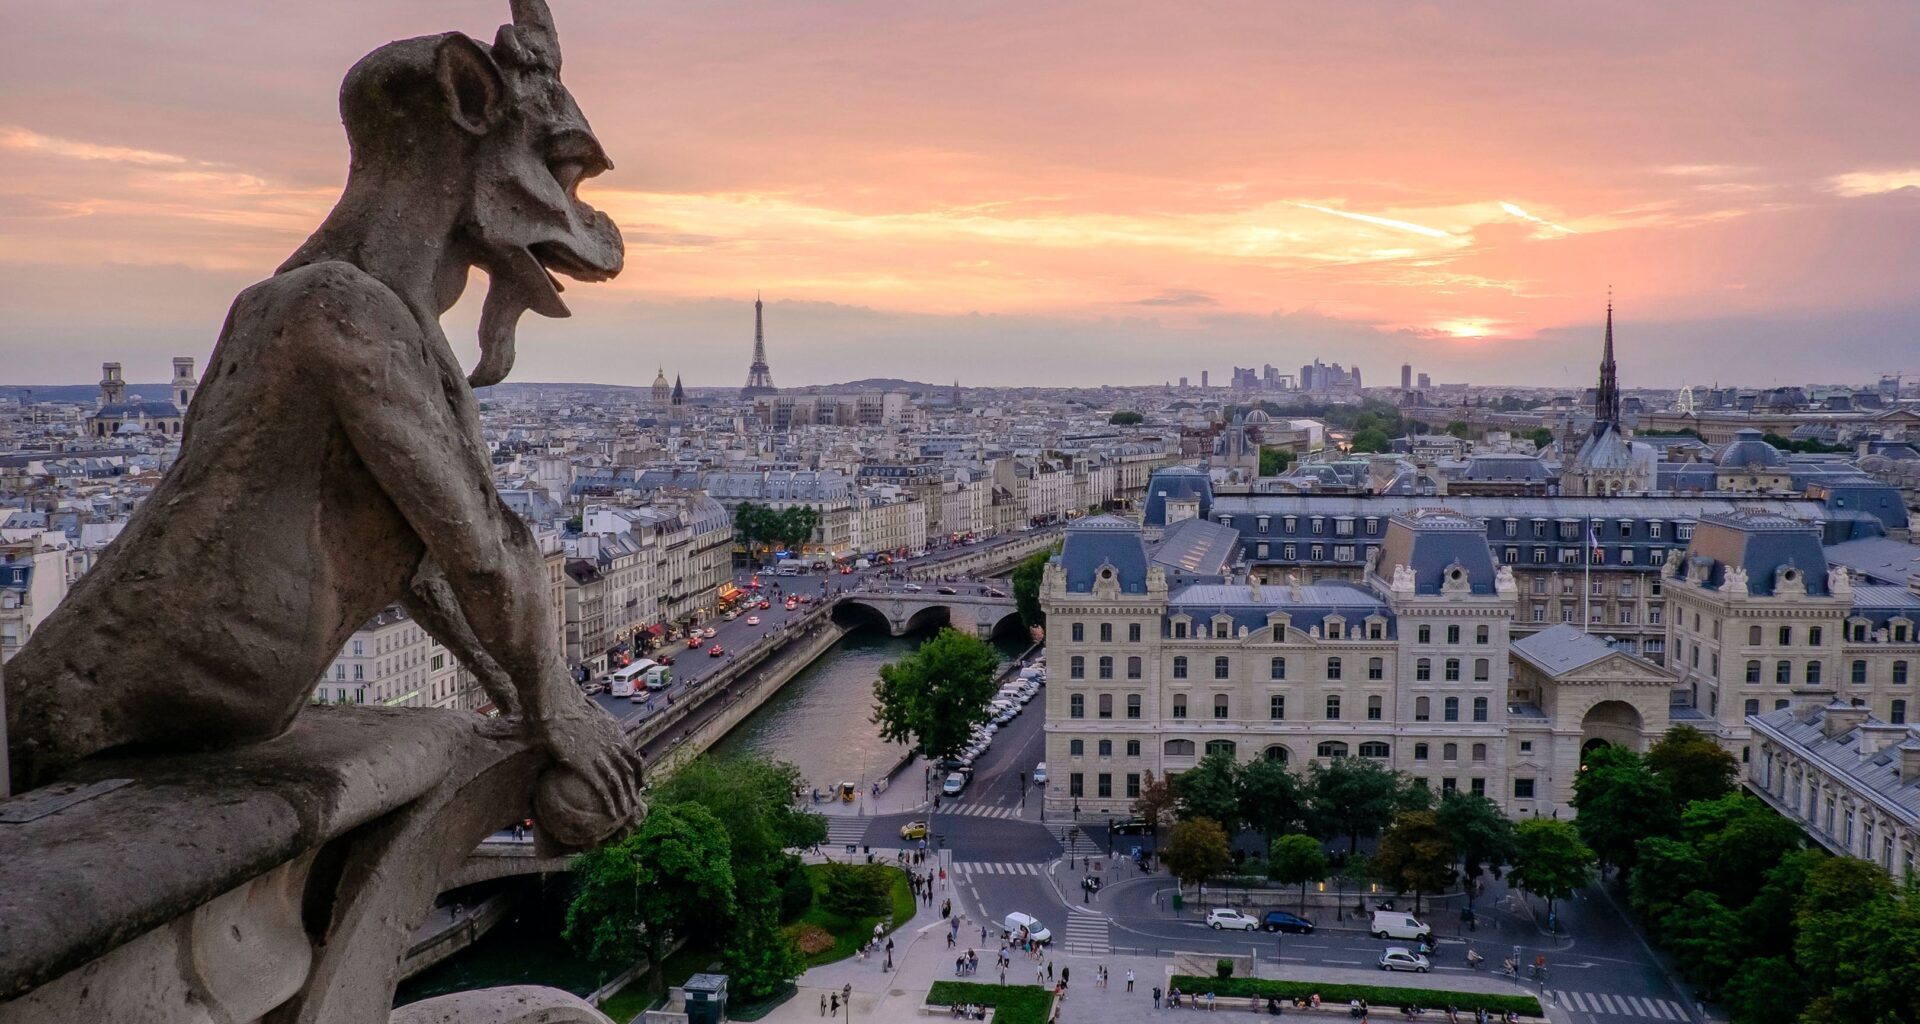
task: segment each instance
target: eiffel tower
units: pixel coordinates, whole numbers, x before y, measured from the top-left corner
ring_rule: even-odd
[[[755,305],[755,340],[753,357],[746,384],[741,390],[741,398],[750,399],[763,395],[772,395],[778,393],[771,377],[766,355],[763,326],[763,304],[757,293]]]

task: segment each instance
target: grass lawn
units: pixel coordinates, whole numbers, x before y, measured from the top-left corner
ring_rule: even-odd
[[[994,1008],[995,1024],[1044,1024],[1052,1002],[1052,991],[1031,985],[1000,985],[965,982],[940,981],[933,984],[927,996],[928,1005],[980,1004]]]
[[[1531,996],[1454,991],[1386,985],[1363,985],[1241,978],[1218,979],[1176,974],[1171,982],[1186,994],[1213,992],[1218,997],[1304,998],[1317,993],[1324,1004],[1346,1003],[1358,998],[1377,1008],[1417,1005],[1429,1009],[1442,1009],[1450,1005],[1459,1007],[1464,1013],[1475,1008],[1484,1008],[1493,1014],[1510,1010],[1522,1016],[1541,1018],[1545,1016],[1537,999]]]
[[[860,945],[872,937],[875,923],[883,923],[889,932],[907,922],[915,914],[915,903],[906,872],[889,866],[883,870],[889,875],[891,912],[884,920],[877,916],[866,916],[850,920],[822,909],[818,902],[824,889],[822,865],[809,865],[804,868],[814,891],[816,903],[798,919],[783,926],[782,930],[800,949],[809,967],[837,961],[854,955]]]

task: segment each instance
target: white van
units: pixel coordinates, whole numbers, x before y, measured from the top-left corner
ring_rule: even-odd
[[[641,678],[646,690],[651,691],[657,691],[667,689],[671,684],[671,670],[669,666],[656,664],[645,672]]]
[[[1411,915],[1400,911],[1375,910],[1372,914],[1369,932],[1377,939],[1396,939],[1413,940],[1420,939],[1430,934],[1431,929]]]
[[[613,672],[610,676],[610,695],[616,698],[629,697],[633,696],[639,679],[650,669],[658,666],[654,660],[642,658]]]

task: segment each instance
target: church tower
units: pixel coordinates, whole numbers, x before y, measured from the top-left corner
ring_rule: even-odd
[[[755,335],[753,356],[747,381],[741,392],[741,398],[750,399],[763,395],[771,395],[777,392],[772,380],[766,354],[763,326],[763,303],[757,293],[755,305]]]
[[[197,388],[197,378],[194,371],[196,361],[191,357],[174,357],[172,361],[174,373],[170,387],[175,405],[183,416],[187,412]]]
[[[101,391],[101,406],[117,405],[124,402],[125,390],[121,364],[117,362],[105,362],[103,366],[102,378],[99,383]]]
[[[1602,357],[1594,410],[1594,420],[1591,431],[1592,436],[1599,436],[1607,428],[1619,432],[1621,417],[1621,399],[1618,386],[1613,339],[1613,310],[1610,296],[1606,316],[1606,324]]]

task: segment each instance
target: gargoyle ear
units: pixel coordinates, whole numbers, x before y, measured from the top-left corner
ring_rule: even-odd
[[[476,135],[485,134],[498,126],[503,116],[505,85],[499,69],[491,56],[469,37],[460,33],[449,33],[442,39],[435,56],[435,75],[445,94],[451,119],[463,130]]]

